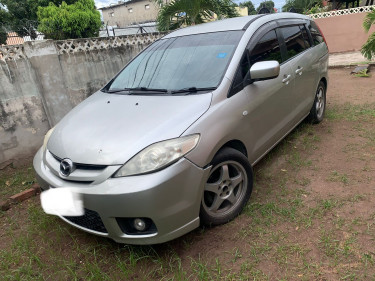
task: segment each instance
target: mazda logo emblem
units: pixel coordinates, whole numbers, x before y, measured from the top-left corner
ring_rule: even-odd
[[[60,163],[60,175],[64,177],[68,177],[74,170],[74,164],[70,159],[66,158],[67,159],[63,159]]]

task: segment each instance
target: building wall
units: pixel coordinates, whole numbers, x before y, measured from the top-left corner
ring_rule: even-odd
[[[111,7],[102,8],[103,17],[104,23],[111,26],[126,27],[132,24],[137,23],[141,23],[148,22],[156,20],[159,8],[157,4],[153,1],[147,0],[133,0],[121,4],[115,5],[109,6]],[[148,9],[145,7],[148,6]]]
[[[355,51],[359,51],[368,38],[375,30],[375,25],[370,29],[369,33],[366,33],[363,28],[363,21],[367,13],[365,12],[358,13],[349,13],[347,14],[314,19],[324,34],[330,53],[344,52]]]
[[[53,126],[68,112],[80,102],[106,84],[128,62],[149,44],[164,35],[157,33],[132,36],[127,36],[111,38],[101,38],[54,41],[50,40],[27,42],[22,45],[8,46],[0,46],[0,164],[11,159],[16,159],[33,154],[42,144],[45,133]]]

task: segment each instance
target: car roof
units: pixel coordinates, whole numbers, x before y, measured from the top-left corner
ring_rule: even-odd
[[[240,17],[225,19],[187,27],[179,29],[163,37],[164,38],[169,38],[189,35],[206,33],[237,30],[246,30],[249,25],[254,22],[258,21],[258,19],[262,19],[262,22],[275,20],[278,19],[284,19],[289,18],[298,19],[309,19],[308,17],[300,14],[292,13],[275,13],[273,14],[268,14],[256,15]]]

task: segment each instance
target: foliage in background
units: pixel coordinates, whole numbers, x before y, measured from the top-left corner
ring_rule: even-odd
[[[316,0],[287,0],[285,5],[282,7],[282,11],[284,12],[288,12],[292,7],[299,13],[305,13],[313,7],[317,5],[320,7],[322,6],[321,2],[319,0],[318,4]]]
[[[247,7],[248,9],[248,15],[253,15],[257,14],[256,10],[252,2],[250,1],[244,1],[246,2],[242,2],[238,5],[241,7]]]
[[[364,56],[365,57],[370,60],[374,57],[375,59],[375,32],[373,32],[368,38],[368,39],[361,49],[361,52]],[[373,10],[373,11],[367,14],[364,20],[363,25],[364,28],[366,32],[368,32],[373,24],[375,24],[375,10]]]
[[[327,12],[329,7],[328,6],[324,7],[321,7],[321,5],[317,4],[316,5],[312,7],[307,11],[306,10],[306,14],[313,14]]]
[[[79,0],[70,5],[64,2],[58,7],[51,3],[48,7],[40,7],[37,12],[39,23],[38,30],[46,35],[47,38],[58,40],[80,38],[96,37],[98,35],[101,24],[100,12],[96,10],[94,0]]]
[[[235,9],[234,3],[230,0],[172,0],[171,2],[162,6],[158,15],[157,22],[159,31],[174,30],[184,25],[188,26],[202,23],[212,19],[213,14],[217,15],[219,19],[224,18],[230,18],[240,16]]]
[[[273,13],[275,12],[274,9],[275,5],[273,1],[271,0],[267,0],[269,1],[264,1],[260,3],[256,10],[256,14],[260,12],[259,11],[264,7],[266,8],[271,12],[269,13]]]
[[[159,5],[159,7],[161,7],[165,5],[166,4],[166,0],[154,0],[155,3]]]
[[[0,45],[3,44],[5,44],[7,39],[7,27],[9,20],[9,14],[5,9],[0,6]]]
[[[10,31],[17,32],[21,36],[26,36],[28,35],[32,37],[36,35],[35,30],[37,26],[37,15],[38,7],[44,7],[48,6],[50,2],[56,5],[61,5],[64,0],[0,0],[0,4],[6,7],[7,11],[3,10],[6,12],[0,14],[0,18],[3,19],[3,14],[7,14],[6,18],[6,22],[4,24]],[[66,4],[71,4],[78,1],[76,0],[65,0]]]

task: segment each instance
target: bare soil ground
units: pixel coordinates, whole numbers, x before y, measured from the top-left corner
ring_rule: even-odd
[[[37,197],[0,214],[0,276],[5,279],[100,280],[300,280],[375,280],[375,77],[357,78],[350,75],[350,69],[331,69],[326,118],[320,125],[302,124],[258,164],[254,167],[255,183],[252,196],[241,215],[233,221],[225,225],[208,229],[200,228],[180,238],[165,244],[152,246],[133,246],[123,245],[79,231],[56,218],[43,213]],[[14,176],[11,172],[5,180],[11,181]]]

